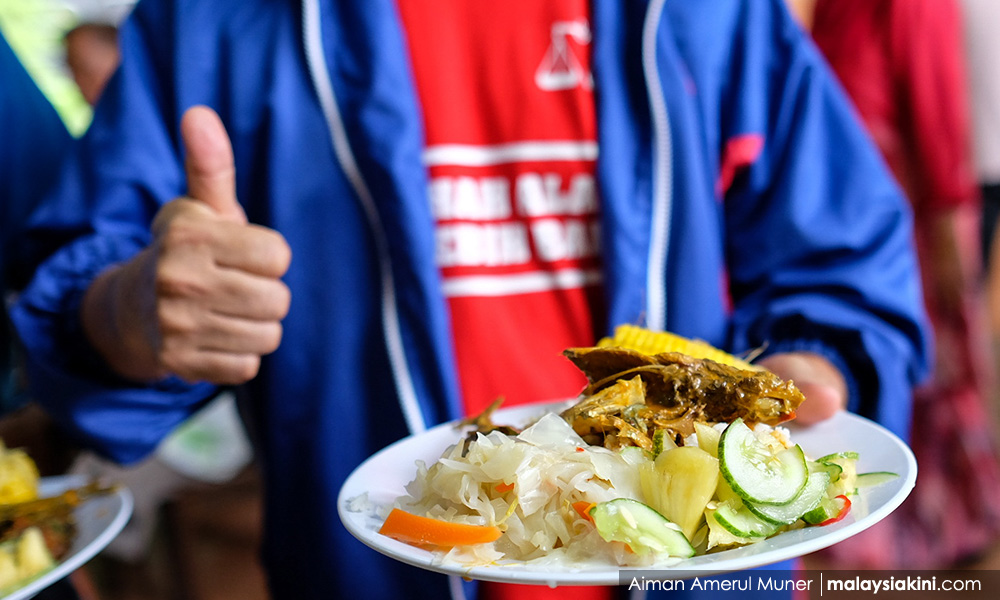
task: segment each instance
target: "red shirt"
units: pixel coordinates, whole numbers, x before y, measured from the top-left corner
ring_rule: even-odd
[[[487,2],[455,0],[400,0],[399,7],[408,39],[416,85],[425,120],[426,146],[424,157],[431,180],[429,194],[436,223],[437,259],[450,309],[459,378],[467,413],[477,413],[500,395],[507,405],[575,397],[586,380],[560,353],[567,347],[593,344],[595,315],[601,310],[598,211],[594,169],[597,152],[595,111],[590,68],[588,6],[586,0]]]
[[[567,398],[578,394],[586,380],[560,353],[567,347],[593,345],[595,314],[601,313],[598,208],[594,174],[597,151],[595,110],[590,65],[588,0],[477,2],[462,0],[399,0],[426,131],[425,161],[431,179],[429,195],[436,222],[437,257],[450,310],[458,371],[466,412],[478,413],[498,396],[504,396],[506,405]],[[481,583],[482,599],[607,599],[612,588],[520,586]]]

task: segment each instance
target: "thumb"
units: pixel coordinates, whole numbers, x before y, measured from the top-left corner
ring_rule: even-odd
[[[212,109],[204,106],[196,106],[187,110],[181,120],[181,135],[186,151],[185,168],[188,184],[188,193],[190,197],[206,204],[223,218],[246,223],[247,219],[243,210],[237,201],[235,190],[235,168],[231,143],[222,121]]]

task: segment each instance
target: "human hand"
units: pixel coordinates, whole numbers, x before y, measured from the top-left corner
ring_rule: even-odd
[[[278,232],[249,223],[235,196],[235,170],[229,138],[219,117],[207,107],[193,107],[182,117],[181,132],[187,153],[188,196],[173,200],[162,207],[152,223],[153,242],[133,259],[100,275],[84,295],[81,313],[85,333],[112,368],[124,377],[147,382],[172,374],[189,381],[206,381],[218,384],[240,384],[256,376],[261,357],[277,349],[282,336],[281,321],[289,310],[290,292],[281,280],[291,261],[290,247]]]
[[[784,379],[792,380],[805,397],[805,401],[800,405],[796,412],[796,422],[807,425],[816,423],[834,416],[838,412],[846,409],[847,401],[847,386],[843,375],[830,361],[818,354],[806,352],[778,353],[759,360],[758,364]]]

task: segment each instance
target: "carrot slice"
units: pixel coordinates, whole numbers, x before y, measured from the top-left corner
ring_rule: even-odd
[[[495,486],[495,489],[497,492],[504,493],[511,491],[515,488],[515,484],[511,483],[500,483]]]
[[[589,502],[585,501],[579,501],[572,504],[573,508],[585,519],[593,523],[593,519],[590,514],[590,510],[596,506],[596,503]]]
[[[381,534],[413,545],[429,545],[445,547],[486,543],[494,541],[503,534],[497,526],[483,526],[455,523],[417,515],[394,508],[387,517],[380,530]]]

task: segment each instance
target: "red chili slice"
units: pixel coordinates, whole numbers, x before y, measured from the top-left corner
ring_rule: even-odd
[[[829,525],[840,521],[847,516],[850,511],[852,504],[849,498],[845,495],[839,495],[835,498],[843,501],[843,505],[837,515],[826,520],[818,524],[821,526]]]

